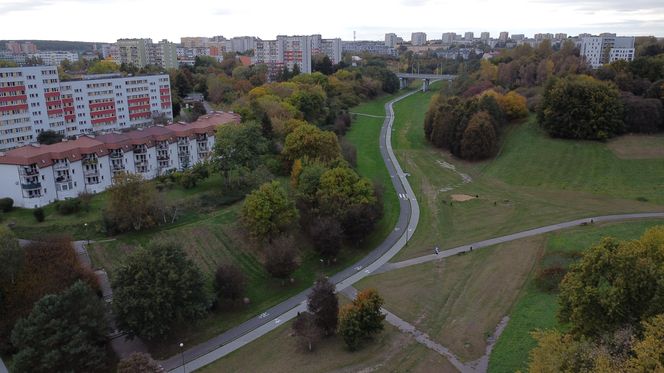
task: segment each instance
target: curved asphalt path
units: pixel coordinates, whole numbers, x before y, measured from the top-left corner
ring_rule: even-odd
[[[386,116],[381,129],[380,138],[380,149],[382,157],[390,175],[400,203],[400,214],[395,228],[382,243],[365,257],[350,267],[334,275],[330,279],[336,286],[338,292],[372,273],[385,264],[404,247],[416,229],[419,219],[419,207],[414,193],[392,150],[391,139],[394,116],[393,104],[420,91],[413,91],[392,100],[385,104]],[[209,340],[184,351],[183,355],[179,354],[160,362],[165,369],[172,372],[192,371],[200,368],[234,351],[276,328],[296,316],[298,312],[306,311],[306,300],[311,287],[237,326]],[[184,357],[185,365],[181,365]]]

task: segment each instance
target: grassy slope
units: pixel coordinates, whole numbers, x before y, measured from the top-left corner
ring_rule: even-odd
[[[529,333],[534,330],[560,327],[556,320],[557,304],[557,298],[555,294],[542,292],[534,285],[532,273],[522,294],[511,312],[509,324],[495,346],[490,359],[489,372],[513,372],[517,370],[526,371],[529,351],[535,347],[536,343]],[[579,252],[599,241],[602,237],[611,236],[621,239],[636,239],[649,227],[664,224],[664,221],[645,221],[609,224],[594,226],[580,227],[572,230],[549,234],[547,239],[544,260],[561,252]]]
[[[664,163],[660,160],[618,160],[605,144],[548,139],[532,122],[513,125],[505,136],[506,140],[501,153],[495,160],[473,163],[462,161],[428,144],[423,137],[422,122],[431,94],[417,94],[395,105],[396,112],[394,145],[397,155],[405,170],[411,173],[410,180],[421,207],[420,223],[408,247],[401,251],[394,261],[415,257],[430,253],[434,245],[446,248],[540,226],[587,216],[603,214],[664,210],[664,196],[661,192]],[[453,164],[460,172],[470,175],[474,181],[463,185],[458,174],[440,165],[441,160]],[[452,194],[479,195],[478,199],[461,203],[450,203]],[[637,197],[643,197],[650,202],[637,201]],[[441,191],[448,187],[455,187],[450,191]]]

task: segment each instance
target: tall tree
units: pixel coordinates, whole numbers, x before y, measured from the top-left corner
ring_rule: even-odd
[[[61,142],[64,137],[65,136],[52,130],[47,130],[39,133],[37,137],[37,141],[41,144],[47,145],[54,144],[60,142]]]
[[[553,137],[595,140],[604,140],[621,134],[626,130],[622,119],[623,107],[620,101],[617,88],[609,83],[599,81],[591,77],[583,75],[557,79],[547,86],[538,113],[538,120],[541,126]]]
[[[205,279],[200,271],[175,241],[154,240],[131,254],[116,272],[113,281],[114,296],[113,305],[119,328],[127,332],[132,336],[136,335],[151,340],[160,339],[167,335],[176,324],[195,321],[204,315],[209,306],[209,301],[205,290]]]
[[[308,312],[302,312],[297,315],[292,327],[295,334],[299,339],[300,343],[311,352],[316,342],[320,341],[321,335],[321,331],[316,324],[315,320],[315,316]]]
[[[469,121],[462,138],[461,145],[461,155],[463,159],[476,160],[485,159],[494,155],[497,148],[497,142],[496,135],[492,119],[487,112],[482,111],[473,115]]]
[[[298,254],[294,239],[290,236],[282,235],[271,242],[265,249],[265,270],[272,275],[272,276],[283,280],[288,278],[298,268],[299,264],[297,258],[297,254]]]
[[[315,324],[323,331],[326,336],[333,334],[337,328],[338,324],[338,318],[339,308],[335,285],[326,278],[319,278],[316,282],[308,298],[307,310],[314,315]]]
[[[224,173],[227,184],[232,171],[242,168],[253,170],[260,164],[260,156],[266,153],[268,149],[268,143],[262,133],[262,126],[253,122],[247,122],[239,124],[231,124],[218,127],[215,139],[215,154],[218,160],[217,163],[219,169]]]
[[[594,336],[612,332],[626,326],[637,328],[642,320],[664,312],[664,236],[664,227],[651,228],[638,241],[622,242],[606,238],[585,252],[581,260],[577,263],[573,264],[560,285],[560,300],[559,319],[570,324],[572,332],[577,335]]]
[[[241,215],[244,226],[251,235],[258,239],[270,239],[288,230],[292,229],[297,221],[298,213],[294,203],[278,181],[273,181],[265,184],[247,196],[242,207]]]
[[[37,302],[29,316],[17,323],[12,333],[12,342],[18,351],[13,357],[13,372],[87,372],[102,371],[107,368],[106,339],[108,327],[104,305],[91,289],[84,283],[79,281],[60,294],[47,295]]]
[[[363,340],[383,330],[383,322],[386,316],[380,311],[384,301],[374,289],[367,289],[359,292],[353,302],[344,306],[339,313],[339,322],[338,331],[351,351],[357,349]]]
[[[161,214],[161,210],[154,185],[143,180],[142,176],[138,174],[121,173],[114,177],[113,185],[107,189],[108,202],[103,213],[104,220],[108,233],[116,233],[130,231],[137,231],[153,227],[157,225]]]
[[[214,287],[218,300],[226,300],[235,301],[241,298],[244,294],[246,287],[246,277],[242,271],[237,267],[233,265],[221,265],[216,269],[214,280]]]
[[[329,162],[337,158],[341,155],[341,149],[337,137],[333,132],[321,130],[315,126],[307,124],[299,126],[286,136],[284,147],[282,154],[287,161],[292,162],[298,159],[306,158],[319,160],[323,162]]]

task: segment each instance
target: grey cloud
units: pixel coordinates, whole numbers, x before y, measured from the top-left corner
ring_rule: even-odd
[[[660,0],[633,0],[629,1],[621,0],[536,0],[537,3],[544,3],[550,5],[555,5],[568,6],[583,11],[592,12],[602,10],[611,10],[628,12],[645,11],[659,11],[664,10],[664,1]]]

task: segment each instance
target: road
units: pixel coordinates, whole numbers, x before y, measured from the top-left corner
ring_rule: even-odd
[[[346,269],[330,277],[330,281],[336,284],[337,292],[342,290],[372,273],[385,264],[403,248],[416,229],[419,219],[419,207],[414,193],[392,149],[391,140],[394,117],[393,104],[420,91],[413,91],[392,100],[385,104],[386,115],[380,132],[380,149],[382,157],[391,177],[394,188],[399,197],[400,213],[396,227],[381,244],[362,259]],[[178,354],[159,363],[168,371],[175,372],[190,371],[200,368],[236,350],[294,318],[298,312],[306,311],[306,300],[311,288],[309,288],[218,336],[184,351],[185,367],[182,366],[182,355]]]

